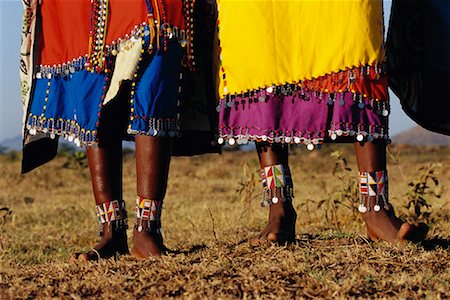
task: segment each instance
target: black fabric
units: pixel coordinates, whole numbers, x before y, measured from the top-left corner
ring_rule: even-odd
[[[187,110],[192,110],[194,115],[206,115],[209,121],[210,131],[181,130],[181,137],[176,139],[174,144],[173,155],[178,156],[187,156],[208,153],[221,153],[221,147],[216,143],[218,127],[218,114],[216,110],[216,104],[217,98],[214,77],[214,57],[216,44],[214,39],[216,26],[217,12],[215,1],[207,0],[197,0],[195,6],[194,28],[195,34],[195,56],[196,66],[195,71],[191,71],[185,68],[183,72],[182,91],[182,101],[181,114]]]
[[[216,145],[218,144],[214,142],[215,138],[212,132],[189,131],[182,133],[181,137],[175,139],[174,141],[173,156],[190,156],[203,154],[210,153],[220,153],[222,149]]]
[[[110,145],[114,145],[121,140],[133,140],[127,134],[127,127],[129,123],[130,111],[129,98],[131,83],[128,81],[123,82],[119,91],[116,97],[102,107],[99,119],[99,124],[97,130],[97,141],[100,147],[107,147]]]
[[[423,127],[442,134],[450,135],[450,0],[395,0],[392,5],[390,23],[387,41],[387,67],[390,87],[399,98],[403,109],[413,120]]]
[[[58,139],[42,138],[35,141],[28,143],[23,147],[22,166],[22,174],[29,172],[38,167],[50,161],[56,156],[58,147]]]

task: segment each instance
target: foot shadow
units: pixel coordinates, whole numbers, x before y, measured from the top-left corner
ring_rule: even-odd
[[[291,242],[298,243],[305,243],[313,241],[331,241],[335,240],[352,239],[359,238],[359,234],[352,234],[341,232],[335,232],[337,233],[327,234],[318,234],[304,233],[300,235],[297,235],[294,241]]]
[[[192,254],[203,250],[207,248],[208,248],[206,244],[196,244],[198,245],[194,245],[189,249],[183,250],[185,249],[180,249],[174,250],[170,249],[166,249],[166,253],[169,254],[177,255],[182,254]]]
[[[422,247],[426,250],[429,251],[435,250],[439,248],[446,250],[450,249],[450,239],[446,239],[438,237],[433,237],[435,238],[425,240],[421,242]]]

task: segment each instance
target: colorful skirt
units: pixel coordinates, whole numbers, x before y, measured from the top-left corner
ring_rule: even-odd
[[[51,137],[62,136],[79,146],[90,145],[97,142],[102,110],[117,98],[124,95],[120,90],[127,86],[128,109],[120,113],[128,115],[127,133],[131,135],[136,134],[173,137],[179,134],[180,126],[180,77],[183,52],[190,51],[189,39],[182,2],[173,0],[157,1],[138,0],[128,1],[113,0],[83,1],[66,1],[46,0],[41,3],[42,29],[37,39],[36,66],[34,73],[33,90],[25,127],[32,136],[43,132]]]
[[[332,2],[310,1],[242,1],[220,0],[219,6],[220,74],[219,94],[220,98],[217,109],[220,115],[219,130],[219,143],[244,144],[250,141],[281,143],[305,144],[311,150],[325,141],[339,140],[370,141],[378,139],[388,140],[388,120],[389,108],[383,36],[383,9],[381,0],[336,1]]]

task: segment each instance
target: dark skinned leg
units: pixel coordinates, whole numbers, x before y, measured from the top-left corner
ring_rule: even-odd
[[[367,227],[367,231],[370,239],[375,240],[383,240],[389,242],[401,241],[408,240],[416,242],[420,241],[424,239],[428,228],[425,226],[416,227],[402,221],[396,217],[392,208],[386,211],[382,205],[381,211],[375,212],[373,208],[375,201],[374,197],[371,197],[370,206],[370,210],[362,215]],[[354,143],[354,145],[359,171],[370,172],[386,170],[386,146],[383,140],[379,142]]]
[[[291,201],[279,201],[279,202],[270,206],[268,223],[258,238],[281,243],[292,242],[295,238],[295,224],[297,215]],[[266,143],[256,143],[258,156],[259,158],[261,168],[263,168],[271,165],[282,164],[288,167],[288,147],[285,145],[274,144],[270,145]],[[281,200],[281,195],[279,191],[277,191],[277,195]]]
[[[86,150],[91,177],[95,201],[97,205],[103,203],[110,202],[115,200],[122,201],[122,138],[125,134],[129,115],[128,90],[129,83],[124,82],[116,98],[102,107],[99,125],[97,129],[97,144],[93,146],[89,146]],[[91,251],[87,253],[76,255],[79,260],[94,260],[98,259],[98,254],[102,257],[108,257],[118,254],[124,254],[128,252],[126,229],[117,227],[112,223],[103,225],[103,234],[99,243],[93,247],[97,251]]]
[[[136,161],[137,183],[137,194],[144,198],[159,201],[163,201],[166,192],[170,161],[173,147],[173,138],[153,137],[138,135],[135,137],[136,147]],[[136,258],[146,258],[152,256],[160,256],[166,249],[163,244],[162,236],[156,233],[151,233],[145,230],[140,232],[135,228],[133,232],[134,248],[130,251]]]
[[[87,154],[94,194],[95,200],[97,205],[108,201],[122,199],[122,150],[121,141],[117,141],[116,143],[108,145],[107,147],[103,147],[97,146],[87,147]]]
[[[96,205],[116,200],[122,201],[122,148],[120,139],[104,145],[86,147],[87,156],[90,170],[93,189]],[[98,254],[102,258],[110,257],[116,254],[124,254],[128,252],[126,229],[120,230],[113,230],[109,224],[103,224],[103,234],[99,243],[93,247],[97,251],[91,251],[76,255],[76,258],[83,261],[99,259]]]

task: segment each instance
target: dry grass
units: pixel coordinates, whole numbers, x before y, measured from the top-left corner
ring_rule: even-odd
[[[376,298],[398,297],[403,298],[450,298],[450,257],[449,248],[450,210],[446,204],[450,202],[450,194],[445,188],[440,199],[429,198],[432,226],[427,241],[422,245],[390,245],[383,243],[369,243],[365,238],[364,227],[360,218],[342,205],[336,206],[338,231],[335,224],[326,221],[323,207],[317,210],[317,204],[338,188],[331,175],[336,160],[328,155],[336,149],[343,151],[349,166],[356,173],[355,161],[350,146],[331,146],[311,153],[301,150],[294,151],[291,159],[296,189],[295,205],[298,211],[297,242],[289,246],[262,245],[253,247],[248,241],[265,223],[267,210],[259,207],[259,183],[252,187],[252,174],[257,174],[257,162],[255,153],[230,153],[173,159],[168,192],[163,213],[164,234],[168,246],[176,252],[160,259],[141,261],[125,256],[100,262],[73,265],[66,262],[71,252],[90,249],[96,239],[97,227],[88,172],[85,168],[79,167],[75,159],[61,156],[49,164],[25,176],[18,175],[20,164],[17,157],[10,155],[0,155],[0,207],[2,215],[0,222],[0,299],[19,298],[124,298],[180,297],[185,298],[345,298],[353,297]],[[390,186],[392,202],[399,212],[407,216],[411,213],[402,207],[407,201],[408,182],[420,176],[419,168],[440,160],[443,164],[438,177],[446,187],[450,185],[450,148],[397,148],[392,150],[399,159],[398,164],[390,163]],[[134,159],[126,155],[124,183],[128,210],[132,212],[135,186]],[[237,192],[244,184],[245,188],[241,194]]]

